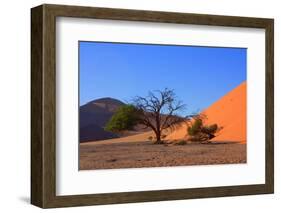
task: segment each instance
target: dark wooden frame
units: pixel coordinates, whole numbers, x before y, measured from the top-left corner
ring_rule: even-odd
[[[158,201],[225,196],[247,195],[258,194],[274,193],[274,20],[272,19],[241,17],[193,14],[147,11],[103,8],[55,5],[42,5],[31,9],[31,115],[31,203],[43,208],[107,204]],[[228,186],[188,189],[178,189],[150,191],[113,193],[82,195],[56,196],[56,189],[56,93],[56,59],[55,55],[56,49],[56,43],[55,39],[56,31],[56,17],[73,17],[103,19],[167,23],[188,24],[237,27],[258,28],[265,29],[266,35],[266,119],[266,169],[266,183],[256,185]]]

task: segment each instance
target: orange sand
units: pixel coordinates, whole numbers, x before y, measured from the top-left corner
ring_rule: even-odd
[[[244,82],[230,92],[228,93],[215,103],[202,112],[207,116],[206,124],[213,124],[215,123],[219,125],[219,127],[223,127],[216,137],[211,140],[216,141],[234,141],[244,143],[246,143],[246,82]],[[173,132],[169,135],[167,137],[168,140],[178,140],[186,137],[187,129],[187,125],[183,124],[180,128]]]

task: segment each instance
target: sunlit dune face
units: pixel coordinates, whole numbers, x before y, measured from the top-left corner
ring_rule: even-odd
[[[235,141],[243,143],[246,143],[246,108],[247,110],[246,101],[246,82],[244,82],[236,88],[216,102],[211,106],[204,112],[207,116],[207,122],[211,124],[212,123],[217,123],[218,125],[224,128],[218,133],[217,137],[216,137],[211,140],[216,141]]]
[[[212,141],[225,142],[235,142],[246,143],[246,107],[247,109],[246,102],[246,82],[244,82],[236,88],[224,96],[219,100],[202,112],[206,115],[205,124],[212,124],[216,123],[219,127],[223,127],[219,132],[216,137],[212,139]],[[167,136],[167,140],[178,140],[187,137],[187,125],[183,124],[182,126]]]

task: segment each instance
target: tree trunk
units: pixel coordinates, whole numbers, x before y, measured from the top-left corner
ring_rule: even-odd
[[[158,133],[156,135],[156,143],[158,144],[162,143],[161,140],[161,135],[162,134]]]
[[[162,144],[163,142],[161,141],[161,137],[160,122],[160,112],[158,112],[156,118],[156,133],[155,131],[156,137],[156,144]]]
[[[163,144],[163,141],[161,139],[161,131],[157,132],[155,132],[156,138],[155,144]]]

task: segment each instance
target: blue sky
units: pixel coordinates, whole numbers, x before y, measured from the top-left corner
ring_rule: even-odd
[[[198,112],[209,106],[224,95],[246,80],[246,70],[247,50],[244,48],[224,48],[210,47],[188,46],[137,44],[90,42],[79,42],[80,99],[80,106],[92,100],[104,97],[110,97],[118,99],[125,102],[129,102],[136,95],[144,96],[150,91],[157,90],[161,90],[167,87],[174,90],[178,98],[184,102],[187,107],[186,114]]]

